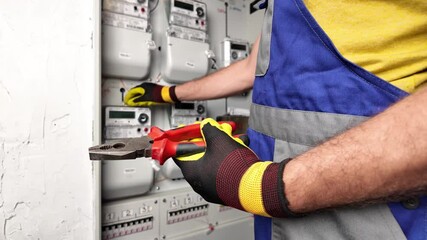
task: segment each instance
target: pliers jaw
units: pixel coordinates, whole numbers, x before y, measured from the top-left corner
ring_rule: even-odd
[[[151,139],[147,137],[143,137],[139,138],[129,138],[111,141],[107,143],[95,146],[89,148],[89,155],[91,160],[118,160],[133,159],[141,157],[151,157]]]

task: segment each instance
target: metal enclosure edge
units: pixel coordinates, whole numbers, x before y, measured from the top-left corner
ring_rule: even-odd
[[[101,0],[93,0],[94,31],[92,35],[92,46],[94,53],[94,97],[92,135],[93,134],[92,144],[96,145],[101,143],[102,131],[101,88],[101,49]],[[92,162],[93,190],[94,221],[93,240],[101,240],[101,224],[102,226],[101,217],[102,206],[101,197],[101,163],[96,161]]]

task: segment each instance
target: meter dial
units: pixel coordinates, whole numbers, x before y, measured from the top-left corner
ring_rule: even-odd
[[[197,16],[201,18],[205,15],[203,8],[199,7],[197,7],[196,10]]]
[[[147,114],[143,113],[139,115],[138,120],[141,124],[144,124],[148,122],[149,118],[149,116]]]

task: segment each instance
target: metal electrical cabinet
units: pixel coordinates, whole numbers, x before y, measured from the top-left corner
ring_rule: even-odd
[[[101,109],[102,141],[107,142],[118,138],[139,137],[147,135],[152,126],[157,126],[165,130],[209,117],[216,117],[227,113],[227,108],[232,109],[237,108],[246,111],[249,107],[249,97],[240,96],[212,101],[183,102],[179,104],[148,107],[128,107],[123,104],[125,93],[131,88],[144,82],[150,82],[162,85],[180,84],[201,77],[218,70],[225,58],[231,63],[247,56],[250,46],[260,31],[263,15],[249,15],[249,3],[244,0],[229,1],[215,0],[101,0],[102,17],[101,32],[102,51],[101,55],[102,63]],[[248,240],[253,239],[253,215],[225,206],[209,203],[193,191],[174,162],[170,159],[162,166],[158,166],[156,162],[146,157],[134,160],[106,161],[101,163],[102,191],[101,238],[122,240],[151,239],[155,240],[168,239],[188,239],[192,240],[219,239]],[[233,37],[226,38],[224,30],[225,16],[225,7],[224,3],[228,3],[229,32]],[[237,53],[233,58],[233,51]]]

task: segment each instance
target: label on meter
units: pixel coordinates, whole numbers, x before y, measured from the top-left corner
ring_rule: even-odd
[[[103,10],[125,15],[130,16],[147,19],[148,21],[149,15],[148,0],[143,1],[139,1],[135,0],[134,1],[126,0],[127,1],[121,0],[103,0]]]
[[[171,25],[168,30],[168,35],[170,36],[188,40],[198,41],[202,42],[206,42],[208,37],[206,33],[202,31],[187,28],[173,25]]]
[[[170,20],[172,24],[186,27],[200,30],[205,31],[207,30],[206,21],[204,20],[195,19],[187,16],[181,15],[175,14],[177,15],[171,15],[171,16]]]
[[[134,30],[139,31],[147,32],[148,28],[148,22],[145,20],[138,18],[126,16],[114,13],[106,12],[104,11],[102,14],[102,21],[104,25],[114,26],[115,27]]]

